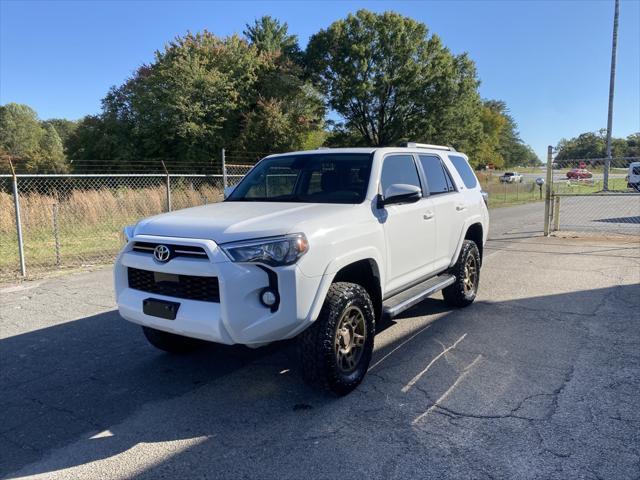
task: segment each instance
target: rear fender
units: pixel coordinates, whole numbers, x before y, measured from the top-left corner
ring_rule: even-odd
[[[487,236],[487,231],[486,224],[483,219],[480,215],[474,215],[468,218],[467,218],[461,230],[461,234],[453,257],[450,262],[449,267],[451,267],[455,264],[457,260],[468,230],[471,225],[478,223],[482,224],[483,234],[483,246],[486,242]]]

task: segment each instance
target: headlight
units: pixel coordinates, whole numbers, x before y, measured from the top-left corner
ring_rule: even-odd
[[[235,262],[261,263],[272,266],[279,266],[290,265],[294,263],[309,250],[308,242],[304,234],[299,233],[283,236],[228,243],[220,246],[230,259]]]

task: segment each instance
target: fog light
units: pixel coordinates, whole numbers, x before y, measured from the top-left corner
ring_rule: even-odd
[[[278,300],[276,292],[269,288],[262,290],[261,297],[261,301],[264,305],[268,307],[272,307],[276,304]]]

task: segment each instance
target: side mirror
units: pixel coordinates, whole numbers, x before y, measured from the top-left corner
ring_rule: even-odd
[[[234,190],[236,186],[235,185],[233,186],[229,186],[224,189],[223,196],[224,199],[228,198]]]
[[[384,197],[378,195],[377,207],[381,208],[387,205],[406,203],[412,203],[417,201],[422,198],[421,189],[415,185],[401,184],[393,184],[387,188],[387,189],[384,193]]]

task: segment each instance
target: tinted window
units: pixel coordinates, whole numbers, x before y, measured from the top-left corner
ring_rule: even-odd
[[[459,156],[453,155],[449,155],[449,158],[460,175],[464,183],[467,188],[474,188],[477,184],[477,180],[474,173],[469,164],[464,158]]]
[[[371,154],[321,154],[290,155],[273,157],[263,160],[247,174],[227,199],[227,201],[260,201],[283,202],[333,203],[361,203],[365,198],[370,175],[371,163]]]
[[[449,178],[444,166],[440,158],[436,156],[420,155],[420,161],[426,176],[428,188],[431,195],[435,195],[448,192],[454,190],[453,185]]]
[[[385,158],[382,171],[381,180],[383,195],[389,186],[396,184],[404,184],[413,185],[421,188],[419,178],[412,155],[390,155]]]

